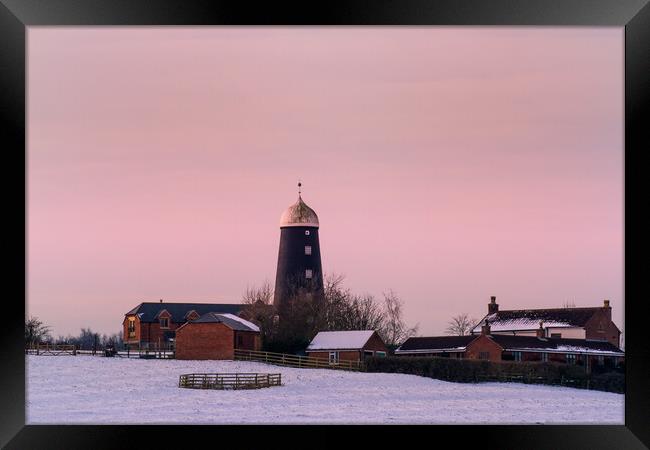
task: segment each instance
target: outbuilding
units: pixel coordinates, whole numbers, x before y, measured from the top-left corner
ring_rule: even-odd
[[[209,312],[196,319],[187,322],[176,329],[175,354],[176,359],[218,360],[227,359],[234,359],[234,350],[239,349],[256,351],[260,349],[260,329],[254,324],[233,314]]]
[[[355,330],[353,331],[335,331],[319,332],[310,343],[306,350],[308,356],[314,358],[327,359],[333,363],[340,361],[362,361],[365,357],[372,356],[386,356],[387,352],[386,346],[381,338],[375,330]]]

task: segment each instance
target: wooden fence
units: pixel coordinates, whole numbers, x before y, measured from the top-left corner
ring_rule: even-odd
[[[45,343],[43,344],[36,344],[26,347],[25,352],[26,354],[45,355],[76,355],[78,351],[74,345],[62,344],[53,344]]]
[[[364,370],[364,364],[360,361],[355,361],[341,360],[334,362],[321,358],[316,358],[269,352],[244,350],[234,349],[234,360],[254,361],[263,362],[276,365],[301,368],[321,368],[347,370],[358,371]]]
[[[281,386],[281,374],[257,373],[204,373],[202,374],[184,374],[179,376],[179,387],[185,388],[202,389],[257,389],[275,386]]]

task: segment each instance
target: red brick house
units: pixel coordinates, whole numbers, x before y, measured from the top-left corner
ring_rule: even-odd
[[[372,330],[356,330],[352,331],[335,331],[319,332],[310,343],[306,350],[309,357],[327,359],[331,362],[346,361],[361,361],[368,356],[386,356],[387,352],[387,347],[376,331]]]
[[[470,332],[477,335],[481,333],[481,326],[488,320],[491,327],[491,333],[495,335],[536,336],[540,321],[542,321],[546,333],[545,337],[596,340],[609,342],[616,347],[620,347],[620,331],[612,320],[612,310],[609,300],[604,300],[602,307],[593,307],[515,310],[500,310],[494,295],[488,305],[488,313]]]
[[[198,360],[215,359],[234,359],[234,349],[252,350],[256,351],[260,349],[260,330],[255,324],[232,314],[209,312],[198,318],[187,322],[176,329],[175,354],[175,359],[194,359]]]
[[[427,356],[450,357],[496,361],[528,361],[551,362],[584,365],[588,370],[595,366],[610,366],[615,367],[624,360],[624,352],[609,342],[583,339],[549,338],[543,327],[538,327],[537,336],[529,336],[498,334],[491,333],[491,328],[489,322],[481,326],[481,335],[430,337],[424,338],[420,337],[410,338],[395,351],[396,356]]]
[[[175,337],[175,331],[181,326],[190,320],[196,319],[209,312],[215,312],[232,314],[238,316],[246,315],[245,311],[246,305],[242,304],[187,303],[169,303],[160,301],[161,302],[143,302],[125,314],[123,322],[123,339],[125,344],[131,348],[155,348],[168,347],[172,345]]]

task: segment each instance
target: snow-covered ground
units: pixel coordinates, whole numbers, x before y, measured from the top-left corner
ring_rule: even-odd
[[[319,369],[294,369],[252,362],[216,361],[150,360],[85,356],[44,356],[28,355],[27,360],[27,424],[238,424],[456,424],[624,424],[624,395],[560,387],[506,383],[463,384],[446,382],[413,375],[373,373],[360,373]],[[282,373],[283,386],[254,390],[227,391],[182,389],[177,386],[180,373],[249,372]]]

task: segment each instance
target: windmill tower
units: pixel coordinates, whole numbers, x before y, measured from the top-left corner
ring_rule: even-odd
[[[319,239],[319,221],[315,211],[305,204],[301,197],[301,183],[298,183],[298,201],[287,208],[281,216],[280,225],[281,232],[276,277],[274,299],[274,305],[280,315],[296,296],[303,295],[313,301],[321,301],[323,297],[323,279]]]

